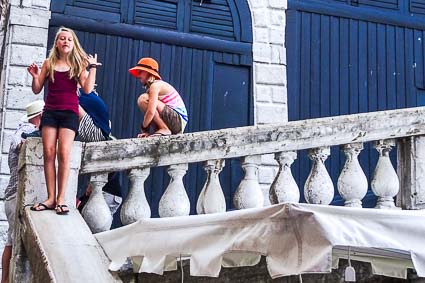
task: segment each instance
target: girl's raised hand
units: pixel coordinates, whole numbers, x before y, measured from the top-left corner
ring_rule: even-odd
[[[89,65],[94,65],[99,66],[103,65],[99,62],[97,62],[97,54],[94,55],[94,57],[90,54],[89,54],[86,59],[88,61]]]
[[[40,73],[40,69],[36,63],[32,63],[27,69],[29,73],[30,73],[32,77],[38,77]]]

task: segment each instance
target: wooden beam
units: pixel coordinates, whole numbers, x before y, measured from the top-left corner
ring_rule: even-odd
[[[197,162],[214,159],[223,159],[304,149],[326,146],[332,146],[357,142],[367,142],[377,140],[419,135],[425,135],[425,107],[412,108],[375,112],[297,121],[284,123],[243,127],[162,137],[142,139],[128,139],[86,144],[83,153],[81,173],[104,172],[146,167],[166,166],[173,164]]]

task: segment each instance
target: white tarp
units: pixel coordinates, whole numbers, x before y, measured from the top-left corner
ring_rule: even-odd
[[[179,255],[190,256],[190,274],[194,276],[218,276],[222,265],[223,255],[233,252],[251,252],[266,255],[269,272],[272,278],[307,273],[320,273],[331,272],[332,264],[332,249],[336,246],[347,246],[365,248],[394,249],[409,252],[418,276],[425,277],[425,211],[382,210],[300,204],[280,204],[262,208],[241,210],[223,213],[169,218],[146,219],[118,229],[97,234],[96,237],[111,261],[110,270],[118,270],[128,258],[138,259],[140,266],[139,272],[147,272],[161,274]],[[252,258],[244,261],[252,262]]]

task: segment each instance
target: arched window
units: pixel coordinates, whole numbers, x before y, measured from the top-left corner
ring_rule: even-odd
[[[120,0],[107,0],[103,1],[83,0],[74,0],[72,1],[52,1],[51,8],[52,12],[68,15],[93,19],[105,22],[123,23],[170,30],[181,32],[197,34],[217,38],[235,41],[246,42],[252,42],[252,29],[249,8],[246,1],[226,0],[134,0],[130,1]]]

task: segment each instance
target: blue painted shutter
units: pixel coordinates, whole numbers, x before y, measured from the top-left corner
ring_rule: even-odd
[[[411,0],[410,3],[410,12],[416,14],[420,14],[425,15],[425,0]]]
[[[177,28],[177,12],[178,0],[135,0],[135,10],[134,23],[146,26],[150,26],[158,28],[163,28],[167,29],[176,30]]]
[[[94,10],[95,12],[101,11],[102,12],[107,12],[119,14],[120,12],[121,1],[119,0],[74,0],[73,5],[74,7],[78,7],[88,9]]]
[[[197,33],[215,37],[234,40],[235,39],[234,28],[232,13],[228,4],[227,0],[204,0],[201,5],[201,0],[193,0],[191,8],[191,21],[190,32]]]
[[[52,1],[51,6],[51,12],[62,13],[68,15],[84,18],[88,18],[106,22],[120,22],[121,16],[121,0],[70,0],[66,1]]]
[[[357,5],[361,7],[367,7],[384,9],[389,10],[399,10],[399,0],[351,0],[352,5]]]

